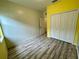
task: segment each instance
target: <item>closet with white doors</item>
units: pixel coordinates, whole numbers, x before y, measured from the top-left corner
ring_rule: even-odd
[[[78,10],[72,10],[74,11],[70,11],[62,13],[51,15],[50,19],[51,17],[50,23],[51,21],[50,26],[50,37],[58,39],[64,41],[68,42],[73,44],[74,42],[75,36],[76,26],[78,18],[78,12],[79,14]]]

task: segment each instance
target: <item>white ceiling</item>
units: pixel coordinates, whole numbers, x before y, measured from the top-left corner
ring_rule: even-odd
[[[47,8],[47,5],[51,4],[53,0],[7,0],[9,1],[23,5],[31,8],[35,8],[34,9],[42,11],[45,10],[46,6]]]

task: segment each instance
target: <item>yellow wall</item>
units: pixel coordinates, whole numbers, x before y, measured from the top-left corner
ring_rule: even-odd
[[[6,45],[4,39],[1,43],[0,41],[0,59],[7,59],[8,54],[7,56],[7,50]],[[1,33],[1,26],[0,28],[0,35]]]
[[[79,8],[79,0],[59,0],[59,1],[52,4],[47,7],[47,36],[50,37],[50,19],[51,15],[55,14],[69,11],[74,10]],[[77,38],[76,41],[78,41]]]
[[[74,43],[76,46],[79,41],[79,15],[78,17],[77,24],[76,31]]]

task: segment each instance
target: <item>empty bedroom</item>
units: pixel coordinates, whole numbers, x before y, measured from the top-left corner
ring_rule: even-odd
[[[0,59],[79,59],[79,0],[0,0]]]

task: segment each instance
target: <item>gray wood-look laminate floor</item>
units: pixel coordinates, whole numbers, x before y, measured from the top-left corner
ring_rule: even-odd
[[[9,59],[78,59],[77,54],[76,47],[73,45],[72,44],[61,41],[51,38],[47,38],[46,35],[43,35],[35,39],[29,39],[22,44],[13,48],[10,48],[9,51]]]

